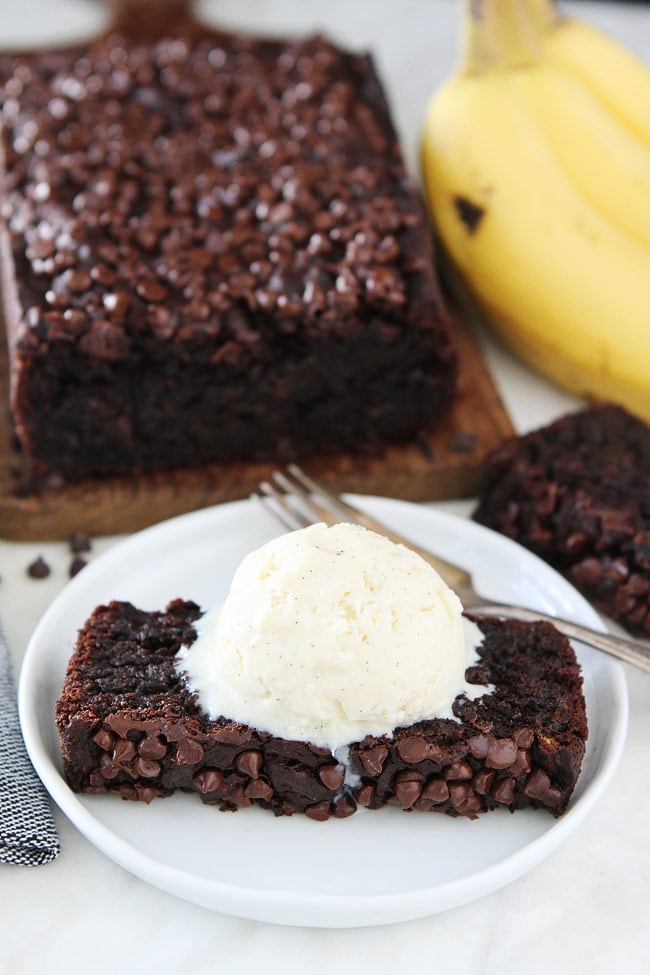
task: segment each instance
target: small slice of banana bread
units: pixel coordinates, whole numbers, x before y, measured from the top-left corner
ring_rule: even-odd
[[[203,801],[226,811],[257,804],[280,816],[300,812],[315,820],[349,816],[359,805],[375,809],[390,803],[407,810],[437,811],[470,817],[494,808],[539,807],[558,817],[566,808],[580,772],[587,736],[587,720],[579,666],[569,642],[550,623],[523,623],[512,620],[477,619],[484,636],[477,665],[467,670],[467,681],[492,687],[474,701],[461,694],[454,703],[455,720],[434,719],[397,729],[392,736],[368,737],[349,746],[346,756],[306,742],[287,740],[223,717],[213,721],[202,711],[187,686],[176,660],[178,649],[196,639],[194,624],[202,613],[196,604],[177,599],[163,612],[148,612],[121,601],[97,608],[81,631],[56,710],[65,774],[73,790],[148,802],[177,790],[197,793]]]
[[[548,426],[505,443],[489,457],[474,519],[521,543],[561,571],[598,609],[637,635],[650,635],[650,426],[617,406],[601,403],[562,418]]]

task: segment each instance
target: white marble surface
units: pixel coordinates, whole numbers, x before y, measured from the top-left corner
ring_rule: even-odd
[[[114,865],[89,844],[59,815],[62,854],[56,862],[40,869],[0,866],[0,973],[70,972],[123,970],[180,973],[314,973],[410,970],[546,975],[550,972],[601,975],[617,972],[639,975],[650,970],[650,929],[647,906],[650,896],[650,790],[644,773],[650,732],[650,678],[626,667],[631,701],[629,736],[622,761],[613,782],[581,828],[550,859],[510,886],[467,906],[426,919],[374,929],[330,930],[283,928],[221,916],[159,892]],[[202,4],[212,18],[218,10],[224,24],[282,32],[320,28],[348,45],[370,48],[377,57],[411,161],[415,158],[419,120],[430,92],[453,66],[458,12],[451,0],[216,0]],[[17,544],[0,541],[0,614],[18,670],[30,634],[44,609],[66,582],[69,554],[64,544]],[[485,335],[481,338],[504,400],[519,430],[527,430],[560,414],[576,402],[527,370]],[[650,9],[639,4],[569,3],[564,6],[604,25],[650,62]],[[83,0],[4,0],[0,8],[0,37],[19,38],[39,25],[78,18]],[[37,582],[26,578],[26,566],[41,553],[54,569],[49,579]],[[465,515],[470,509],[469,502],[450,502],[443,507]],[[115,538],[95,541],[93,557],[115,543]]]

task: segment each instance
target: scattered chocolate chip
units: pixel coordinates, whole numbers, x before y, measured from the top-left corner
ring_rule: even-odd
[[[51,572],[50,566],[40,555],[36,560],[29,565],[27,569],[27,574],[34,579],[43,579],[49,576]]]
[[[71,562],[69,568],[69,574],[70,578],[76,576],[87,564],[87,560],[77,555]]]

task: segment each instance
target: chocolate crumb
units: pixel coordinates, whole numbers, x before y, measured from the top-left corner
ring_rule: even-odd
[[[46,561],[40,556],[28,566],[27,573],[32,579],[42,579],[48,577],[51,571],[50,567]]]
[[[87,565],[87,560],[80,556],[76,556],[71,562],[69,568],[69,575],[71,579]]]

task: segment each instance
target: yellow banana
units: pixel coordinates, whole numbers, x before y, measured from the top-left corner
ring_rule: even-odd
[[[440,242],[487,318],[516,352],[547,375],[577,393],[612,399],[650,420],[650,151],[574,76],[568,76],[546,56],[546,47],[525,0],[467,0],[465,57],[462,69],[437,92],[428,109],[422,136],[423,176]]]
[[[526,0],[535,24],[540,32],[545,57],[585,84],[620,121],[629,127],[636,136],[650,148],[650,72],[644,63],[601,30],[581,20],[563,16],[557,11],[553,0]]]

